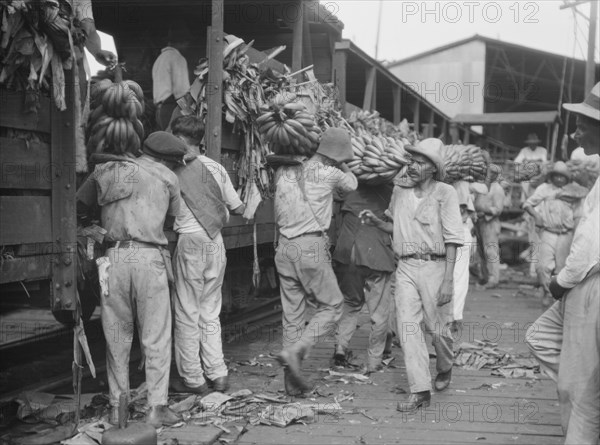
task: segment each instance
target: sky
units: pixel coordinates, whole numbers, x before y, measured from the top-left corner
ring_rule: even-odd
[[[564,3],[560,0],[529,1],[523,0],[472,1],[430,0],[424,1],[376,0],[320,0],[322,4],[344,23],[343,37],[351,40],[371,56],[375,57],[376,40],[379,5],[382,6],[378,59],[389,61],[401,59],[478,34],[488,37],[585,60],[587,56],[588,22],[582,15],[577,15],[576,29],[572,9],[558,9]],[[584,4],[576,8],[589,18],[590,4]],[[599,45],[596,39],[596,62],[600,61]],[[574,32],[577,29],[577,41]],[[600,30],[597,26],[597,37]]]

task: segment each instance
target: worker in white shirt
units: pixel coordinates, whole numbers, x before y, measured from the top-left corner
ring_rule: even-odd
[[[577,184],[571,184],[571,189],[566,188],[572,179],[565,162],[557,161],[549,175],[549,182],[540,185],[533,194],[523,205],[523,210],[534,218],[540,239],[538,251],[539,256],[536,268],[538,277],[538,283],[544,291],[544,296],[542,302],[545,306],[549,306],[553,301],[548,288],[552,272],[558,273],[564,266],[572,241],[574,226],[574,210],[579,201],[586,195],[588,190]]]
[[[542,163],[546,163],[548,156],[547,149],[539,145],[541,141],[536,133],[530,133],[524,143],[527,145],[521,149],[514,161],[515,164],[523,164],[531,162]],[[527,223],[528,236],[528,240],[533,250],[540,242],[535,225],[535,221],[529,214],[525,214],[524,218]],[[526,182],[521,183],[522,192],[521,197],[521,203],[523,203],[532,195],[536,188],[533,183],[540,177],[538,176]],[[531,260],[530,267],[530,276],[536,276],[535,262]],[[522,168],[527,168],[523,166]]]
[[[173,112],[177,106],[177,100],[186,94],[190,88],[189,74],[187,61],[180,51],[184,50],[188,45],[191,38],[184,24],[172,25],[169,31],[168,43],[166,47],[161,50],[161,53],[153,64],[152,72],[153,86],[153,99],[156,106],[156,122],[160,130],[167,130]]]
[[[469,268],[473,238],[472,233],[474,226],[471,217],[475,212],[471,190],[471,184],[466,181],[461,180],[453,184],[457,192],[463,226],[465,241],[463,246],[457,247],[457,254],[454,272],[453,316],[454,320],[452,328],[453,332],[459,332],[463,318],[463,311],[469,286]],[[487,193],[487,187],[483,184],[477,184],[482,186]]]
[[[555,276],[551,278],[549,290],[557,301],[527,330],[526,341],[531,351],[540,363],[542,369],[557,383],[562,425],[566,444],[597,444],[600,436],[600,300],[598,290],[600,285],[600,181],[598,179],[583,204],[583,214],[574,235],[569,255],[564,268]],[[599,154],[600,147],[600,82],[594,87],[583,103],[562,105],[568,110],[576,114],[577,122],[576,138],[587,155]]]
[[[499,236],[501,231],[500,216],[504,208],[505,197],[504,190],[498,182],[498,178],[501,172],[501,168],[493,164],[488,169],[486,181],[489,186],[489,191],[486,193],[475,193],[474,206],[477,216],[476,228],[478,244],[478,253],[481,271],[480,278],[480,284],[484,284],[488,288],[498,287],[500,275],[500,259]]]
[[[302,375],[301,368],[302,362],[314,345],[336,332],[338,322],[342,316],[344,299],[332,267],[327,231],[331,223],[334,191],[349,192],[357,189],[358,181],[345,163],[352,159],[352,148],[350,134],[345,130],[338,128],[329,128],[323,134],[316,154],[300,165],[282,166],[277,169],[275,177],[276,188],[274,205],[275,217],[280,234],[275,256],[275,261],[279,277],[283,315],[283,349],[276,357],[284,367],[284,384],[287,395],[297,395],[310,388]],[[317,308],[307,325],[306,313],[309,302]]]

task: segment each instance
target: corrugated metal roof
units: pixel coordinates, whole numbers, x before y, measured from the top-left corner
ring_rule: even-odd
[[[549,57],[564,58],[564,56],[559,54],[541,50],[513,43],[490,38],[477,34],[473,35],[473,36],[463,39],[413,55],[402,59],[389,62],[384,65],[388,68],[391,68],[440,52],[459,46],[475,41],[479,41],[491,45],[501,46],[535,54],[544,57]],[[576,63],[585,64],[585,61],[577,58],[565,57],[569,60],[572,60]]]
[[[471,125],[486,125],[509,124],[548,124],[553,123],[558,119],[559,115],[557,111],[537,111],[535,112],[514,112],[494,113],[472,114],[458,114],[451,121]]]

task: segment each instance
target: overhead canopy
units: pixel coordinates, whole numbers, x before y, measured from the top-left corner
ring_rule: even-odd
[[[511,124],[552,124],[560,117],[557,111],[539,111],[537,112],[512,112],[494,113],[472,114],[458,114],[453,118],[453,122],[470,125],[488,125]]]

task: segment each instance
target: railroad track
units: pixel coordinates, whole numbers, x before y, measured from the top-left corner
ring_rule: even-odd
[[[17,343],[13,343],[11,347],[2,349],[3,363],[9,357],[17,364],[15,373],[19,371],[19,367],[28,367],[28,360],[34,363],[28,368],[39,366],[34,372],[30,372],[30,381],[36,379],[35,383],[24,384],[2,385],[3,393],[0,397],[0,404],[4,404],[13,400],[21,393],[25,391],[56,392],[67,393],[71,389],[72,379],[71,365],[72,361],[72,334],[66,326],[61,332],[53,332]],[[254,306],[245,311],[222,318],[222,328],[225,343],[235,341],[259,328],[266,323],[277,323],[280,319],[281,309],[279,297],[275,297]],[[86,332],[94,360],[99,362],[95,364],[97,377],[101,376],[106,370],[104,347],[104,338],[99,318],[86,323]],[[130,358],[130,370],[135,370],[141,359],[141,354],[138,342],[134,340]],[[88,383],[95,386],[88,368],[86,365],[83,376],[84,386]],[[60,365],[64,368],[64,372],[53,373],[47,377],[43,374],[50,374],[52,367]],[[10,364],[7,369],[2,369],[2,374],[11,373]],[[57,338],[61,339],[59,344],[54,343]]]

